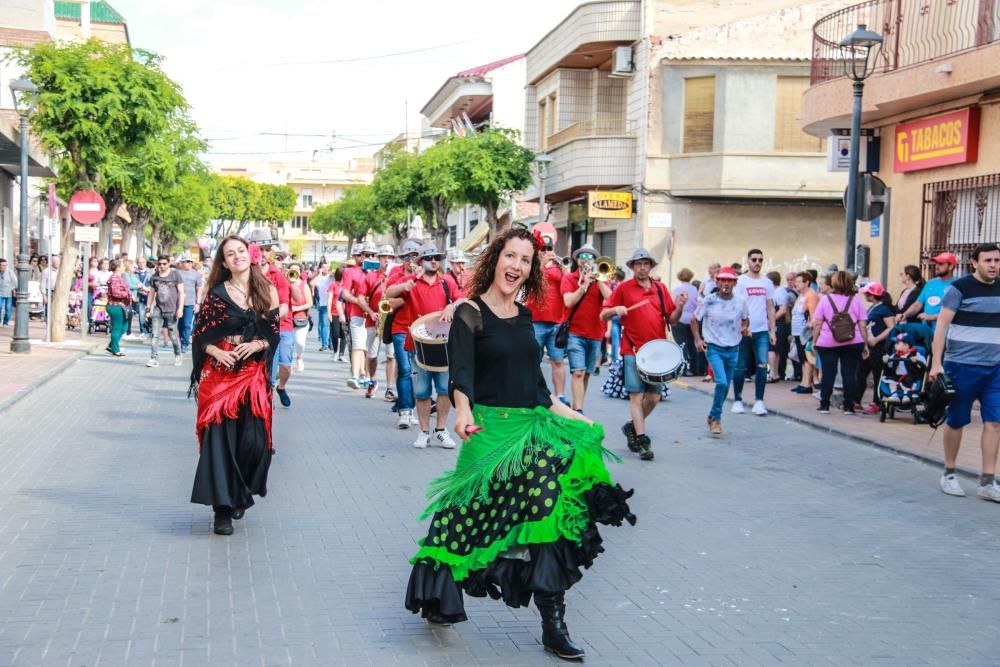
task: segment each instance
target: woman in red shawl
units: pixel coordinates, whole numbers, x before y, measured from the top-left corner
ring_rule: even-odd
[[[272,453],[271,430],[272,401],[269,371],[279,336],[277,291],[252,260],[248,243],[235,234],[223,240],[216,253],[192,340],[193,369],[190,389],[197,392],[197,433],[201,452],[190,501],[211,506],[215,510],[214,533],[221,535],[233,535],[232,519],[241,519],[245,511],[254,504],[253,495],[265,496],[267,475]]]

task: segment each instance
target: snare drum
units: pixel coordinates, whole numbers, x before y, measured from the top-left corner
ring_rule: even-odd
[[[414,343],[415,351],[415,362],[419,367],[432,372],[447,372],[449,365],[447,350],[447,344],[451,323],[439,320],[442,311],[437,311],[421,317],[414,321],[410,327],[410,333]]]
[[[639,377],[645,382],[651,384],[664,384],[675,381],[682,375],[686,364],[681,347],[671,341],[663,339],[657,339],[643,345],[636,354],[636,364]]]

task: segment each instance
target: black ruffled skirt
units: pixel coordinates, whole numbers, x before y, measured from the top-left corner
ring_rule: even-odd
[[[266,484],[272,454],[268,440],[267,430],[264,420],[253,414],[249,402],[245,402],[240,408],[238,417],[211,424],[206,427],[202,436],[201,451],[194,481],[191,502],[220,508],[245,509],[254,505],[253,495],[266,496]]]

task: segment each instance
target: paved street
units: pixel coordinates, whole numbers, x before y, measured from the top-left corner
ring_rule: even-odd
[[[434,630],[401,607],[426,483],[455,461],[453,451],[412,449],[413,432],[395,431],[386,402],[364,399],[344,386],[345,366],[310,352],[306,372],[292,378],[292,410],[278,409],[269,495],[248,513],[231,539],[211,535],[211,510],[187,503],[198,450],[193,435],[194,402],[185,398],[188,367],[144,368],[145,352],[131,346],[125,359],[89,356],[0,415],[0,666],[205,665],[544,665],[558,662],[542,653],[536,610],[513,610],[493,601],[469,600],[470,623]],[[635,487],[636,528],[604,529],[607,551],[568,596],[571,635],[588,650],[587,665],[996,665],[1000,660],[1000,579],[995,546],[1000,507],[974,498],[954,499],[937,491],[939,469],[777,418],[725,415],[726,436],[712,441],[705,432],[708,397],[679,389],[655,415],[651,431],[658,458],[650,465],[630,458],[612,470],[624,487]],[[613,449],[626,454],[618,429],[627,405],[598,395],[595,381],[588,412],[607,424]]]

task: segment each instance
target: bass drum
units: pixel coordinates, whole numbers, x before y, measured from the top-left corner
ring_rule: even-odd
[[[651,384],[664,384],[672,382],[682,376],[686,365],[682,349],[679,345],[671,341],[663,339],[657,339],[643,345],[636,354],[636,364],[639,376],[644,382]]]
[[[451,323],[439,320],[442,311],[437,311],[421,317],[414,321],[410,327],[410,333],[414,343],[415,353],[415,362],[419,367],[432,372],[447,372],[449,367],[447,344]]]

